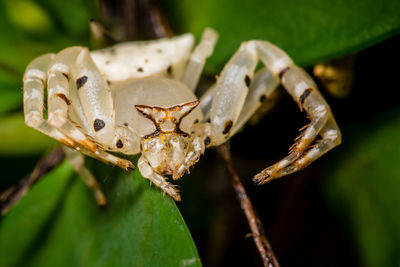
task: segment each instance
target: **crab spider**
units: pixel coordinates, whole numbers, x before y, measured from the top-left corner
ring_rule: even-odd
[[[141,174],[178,202],[181,197],[174,186],[164,176],[171,175],[173,179],[178,179],[196,162],[207,147],[217,146],[225,142],[240,129],[269,95],[281,84],[312,120],[292,147],[288,156],[257,174],[253,179],[260,184],[300,170],[341,142],[341,134],[329,107],[310,76],[295,64],[287,54],[269,42],[253,40],[243,43],[224,68],[217,81],[199,100],[194,93],[206,59],[211,55],[218,36],[214,30],[206,29],[199,44],[193,49],[194,38],[192,34],[185,34],[177,37],[144,42],[130,42],[91,52],[86,47],[69,47],[56,54],[47,54],[34,59],[29,65],[24,75],[24,105],[25,121],[27,125],[65,144],[65,152],[73,167],[94,192],[98,204],[105,205],[106,199],[94,177],[84,166],[83,154],[130,171],[134,167],[131,162],[106,151],[131,155],[142,153],[137,163]],[[47,88],[47,120],[44,116],[44,89]],[[259,60],[264,64],[263,68],[255,72]],[[323,138],[310,147],[318,134]]]

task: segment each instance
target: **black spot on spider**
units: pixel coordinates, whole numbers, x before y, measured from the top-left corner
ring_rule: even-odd
[[[128,126],[128,123],[126,122],[122,125],[127,126]]]
[[[167,68],[167,72],[170,76],[172,73],[172,67],[170,64]]]
[[[312,90],[313,89],[309,88],[307,89],[306,89],[300,97],[299,101],[301,106],[302,105],[303,105],[305,100],[306,100],[307,97],[311,94]]]
[[[194,122],[194,124],[197,124],[199,121],[197,118]]]
[[[282,70],[281,71],[278,76],[280,77],[278,78],[282,79],[283,76],[290,68],[291,67],[287,67]]]
[[[69,82],[70,78],[69,75],[66,73],[62,73],[62,74]]]
[[[223,132],[221,133],[225,134],[229,133],[229,132],[231,129],[233,125],[233,121],[229,120],[230,121],[226,121],[224,127]]]
[[[137,68],[137,72],[143,72],[143,68],[142,67],[138,67],[140,68]]]
[[[94,124],[94,129],[96,132],[100,130],[105,127],[105,122],[103,120],[99,119],[95,119]]]
[[[211,140],[209,136],[207,136],[204,140],[205,147],[206,146],[208,146],[211,142]]]
[[[76,80],[76,84],[78,90],[79,89],[87,82],[88,78],[87,76],[83,76],[81,77]]]
[[[123,147],[123,144],[121,140],[119,139],[116,144],[116,147],[120,149],[121,148]]]
[[[62,99],[67,105],[71,105],[71,100],[67,98],[65,94],[61,93],[57,93],[56,96]]]
[[[211,119],[209,117],[206,122],[209,123],[211,122]]]
[[[106,82],[108,83],[106,84],[110,86],[112,84],[111,81],[107,80]]]
[[[251,81],[250,77],[248,76],[250,75],[246,75],[245,78],[245,80],[244,80],[247,87],[250,85]]]
[[[265,95],[261,95],[259,99],[260,104],[261,103],[264,103],[266,101],[267,97]]]

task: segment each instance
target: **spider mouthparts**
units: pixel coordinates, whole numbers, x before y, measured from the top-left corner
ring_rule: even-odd
[[[132,165],[133,166],[129,166],[125,169],[127,169],[127,171],[133,171],[134,170],[134,166]]]

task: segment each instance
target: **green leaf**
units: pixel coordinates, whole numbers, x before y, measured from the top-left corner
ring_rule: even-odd
[[[0,81],[1,94],[0,101],[0,115],[11,110],[15,110],[21,107],[22,107],[22,91],[18,83],[11,84],[3,83]]]
[[[214,27],[220,34],[220,39],[213,55],[208,61],[209,70],[213,73],[219,72],[221,68],[238,48],[241,42],[253,39],[267,40],[279,46],[291,56],[298,65],[309,66],[317,62],[358,51],[377,42],[388,38],[400,32],[400,1],[381,0],[348,1],[338,0],[326,1],[304,0],[274,0],[270,1],[258,0],[243,1],[239,0],[207,0],[199,1],[191,0],[181,1],[177,0],[171,1],[163,0],[164,8],[170,12],[170,17],[181,32],[194,32],[198,37],[205,27]]]
[[[91,192],[74,173],[69,164],[65,162],[54,171],[42,179],[0,223],[0,252],[1,266],[147,266],[202,266],[189,232],[175,204],[168,196],[164,196],[159,189],[149,186],[149,182],[142,177],[137,169],[131,174],[116,168],[111,168],[95,161],[97,171],[96,175],[103,184],[108,200],[107,208],[103,211],[97,206]]]
[[[0,117],[0,155],[5,156],[28,155],[37,154],[41,154],[45,151],[55,146],[56,141],[45,135],[25,125],[24,120],[24,115],[19,113],[12,115],[8,116]]]
[[[12,1],[6,1],[5,4],[6,11],[10,20],[15,26],[19,28],[30,32],[47,31],[51,29],[51,23],[50,19],[48,15],[43,8],[33,1],[25,0],[16,0]],[[20,12],[23,10],[25,12]]]
[[[90,37],[89,34],[89,22],[91,18],[96,18],[98,13],[97,1],[76,0],[63,2],[48,0],[0,0],[0,33],[3,37],[0,42],[0,70],[4,69],[11,70],[10,76],[16,74],[22,78],[23,73],[28,63],[36,57],[45,53],[57,52],[64,48],[74,45],[83,45],[88,46]],[[28,10],[21,11],[21,7],[28,7]]]
[[[335,162],[326,173],[330,179],[325,187],[329,202],[343,222],[351,225],[350,231],[355,234],[356,241],[360,251],[364,266],[376,267],[381,266],[398,266],[400,259],[399,249],[400,243],[400,216],[398,204],[400,203],[400,167],[399,163],[400,155],[400,109],[389,110],[368,121],[368,125],[353,124],[352,128],[357,133],[354,137],[347,135],[346,140],[353,140],[342,148],[341,153],[331,162]],[[352,129],[345,129],[346,131],[351,133]]]

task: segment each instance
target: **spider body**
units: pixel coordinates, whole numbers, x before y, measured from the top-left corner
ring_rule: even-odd
[[[142,153],[137,164],[142,175],[176,200],[180,200],[180,196],[174,186],[168,182],[165,176],[170,174],[174,180],[181,177],[199,158],[206,148],[224,143],[239,130],[261,104],[280,83],[311,118],[311,123],[297,140],[288,156],[254,177],[257,182],[263,183],[301,169],[336,145],[340,143],[340,133],[329,107],[306,72],[296,66],[282,50],[265,41],[250,41],[243,44],[227,64],[215,84],[199,99],[194,92],[207,57],[211,55],[217,39],[217,32],[206,28],[200,43],[193,49],[194,38],[190,33],[177,37],[146,42],[130,42],[91,52],[83,47],[66,48],[57,54],[46,54],[30,62],[24,76],[24,108],[26,124],[61,142],[66,146],[65,152],[77,172],[94,191],[98,204],[103,205],[107,202],[96,180],[84,166],[82,153],[128,170],[133,168],[132,163],[106,151],[131,155]],[[47,107],[48,119],[44,118],[43,109],[46,86],[48,91]],[[308,148],[319,133],[322,138],[314,147]],[[266,66],[254,73],[259,59]]]

